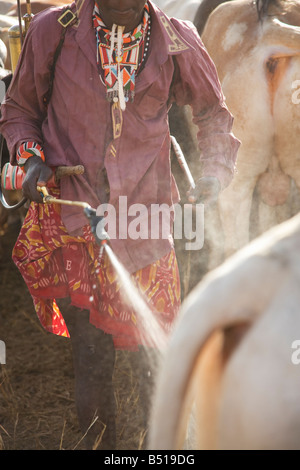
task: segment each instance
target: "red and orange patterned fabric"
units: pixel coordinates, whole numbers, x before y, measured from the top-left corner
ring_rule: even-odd
[[[68,337],[68,331],[62,315],[54,299],[70,297],[72,305],[90,311],[90,322],[113,336],[116,349],[136,350],[139,344],[151,345],[151,338],[148,343],[139,330],[137,315],[133,307],[124,301],[117,275],[105,252],[100,260],[99,255],[100,248],[95,242],[89,226],[84,227],[84,233],[82,237],[69,236],[60,218],[60,206],[56,204],[31,204],[13,251],[13,259],[21,273],[30,291],[39,320],[46,330],[55,334]],[[169,333],[180,306],[180,282],[175,252],[171,251],[160,260],[138,271],[131,276],[133,282],[147,299],[153,312],[164,332]],[[54,195],[59,196],[58,191],[54,189]]]

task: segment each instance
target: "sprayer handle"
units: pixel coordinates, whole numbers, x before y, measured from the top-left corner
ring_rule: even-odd
[[[8,190],[21,190],[25,174],[21,168],[17,166],[13,166],[9,163],[6,163],[3,167],[1,174],[1,188]],[[79,175],[84,173],[84,168],[81,164],[76,166],[59,166],[55,169],[52,177],[48,180],[47,185],[49,187],[57,186],[58,180],[64,176]]]
[[[79,165],[75,166],[58,166],[55,171],[55,176],[56,180],[58,180],[64,176],[77,175],[83,174],[84,172],[84,168],[82,165]]]

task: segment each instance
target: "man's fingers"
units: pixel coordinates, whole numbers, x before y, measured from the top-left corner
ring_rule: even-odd
[[[32,201],[40,203],[43,201],[43,197],[40,191],[37,190],[37,186],[41,187],[46,185],[48,181],[52,176],[53,171],[38,158],[31,157],[27,163],[26,174],[22,187],[24,196]]]
[[[37,186],[41,187],[46,186],[47,182],[43,180],[39,180],[38,182],[37,180]]]
[[[220,184],[217,178],[213,177],[203,177],[198,180],[196,184],[196,188],[188,191],[187,196],[190,203],[194,204],[198,203],[209,204],[214,203],[217,201],[220,190]]]
[[[48,181],[52,176],[53,173],[51,169],[45,165],[43,165],[40,170],[37,182],[37,186],[46,186],[46,185]]]

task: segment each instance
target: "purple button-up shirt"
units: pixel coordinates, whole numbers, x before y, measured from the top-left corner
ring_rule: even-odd
[[[122,114],[122,126],[120,135],[114,135],[111,105],[106,99],[106,89],[97,68],[96,38],[92,23],[93,0],[76,0],[71,8],[77,12],[78,22],[67,29],[64,44],[56,66],[53,92],[46,114],[43,97],[49,86],[49,66],[60,37],[61,26],[57,21],[60,9],[52,8],[35,16],[28,31],[15,75],[1,110],[0,130],[6,138],[11,155],[11,162],[15,165],[15,155],[19,145],[25,141],[35,141],[43,146],[48,166],[83,164],[85,168],[85,175],[62,178],[61,185],[61,198],[85,201],[95,208],[107,201],[104,189],[105,172],[109,185],[109,203],[115,207],[118,221],[120,197],[125,198],[128,209],[134,204],[144,204],[148,209],[154,204],[172,206],[179,198],[170,165],[170,138],[168,122],[169,103],[173,101],[180,105],[191,104],[195,122],[198,126],[199,156],[203,176],[217,176],[224,188],[231,181],[239,143],[232,133],[232,117],[226,106],[215,68],[202,43],[192,23],[169,18],[149,0],[152,24],[149,55],[145,67],[136,79],[136,93],[134,102],[127,103],[126,110]],[[170,236],[159,239],[146,238],[135,240],[129,237],[121,237],[111,240],[113,250],[129,271],[133,272],[149,264],[167,253],[171,249],[173,242],[170,228]],[[79,233],[86,220],[80,209],[62,205],[62,219],[70,234]],[[174,61],[172,56],[176,57],[178,72],[171,89],[174,72]]]

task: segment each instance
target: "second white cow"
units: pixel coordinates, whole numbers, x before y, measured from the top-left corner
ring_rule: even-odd
[[[248,243],[252,231],[256,236],[293,215],[299,210],[300,167],[300,134],[299,130],[300,116],[299,84],[300,74],[300,0],[289,2],[285,1],[261,0],[259,3],[246,0],[238,0],[224,3],[214,10],[207,21],[202,37],[203,41],[216,65],[228,106],[235,118],[233,132],[242,142],[238,155],[237,172],[231,184],[220,196],[219,210],[225,239],[220,240],[219,248],[224,244],[226,257]],[[253,200],[257,201],[256,212],[253,212]],[[218,233],[211,235],[212,240],[218,240]],[[257,15],[257,3],[260,7],[261,17]],[[254,213],[257,217],[251,219]]]

